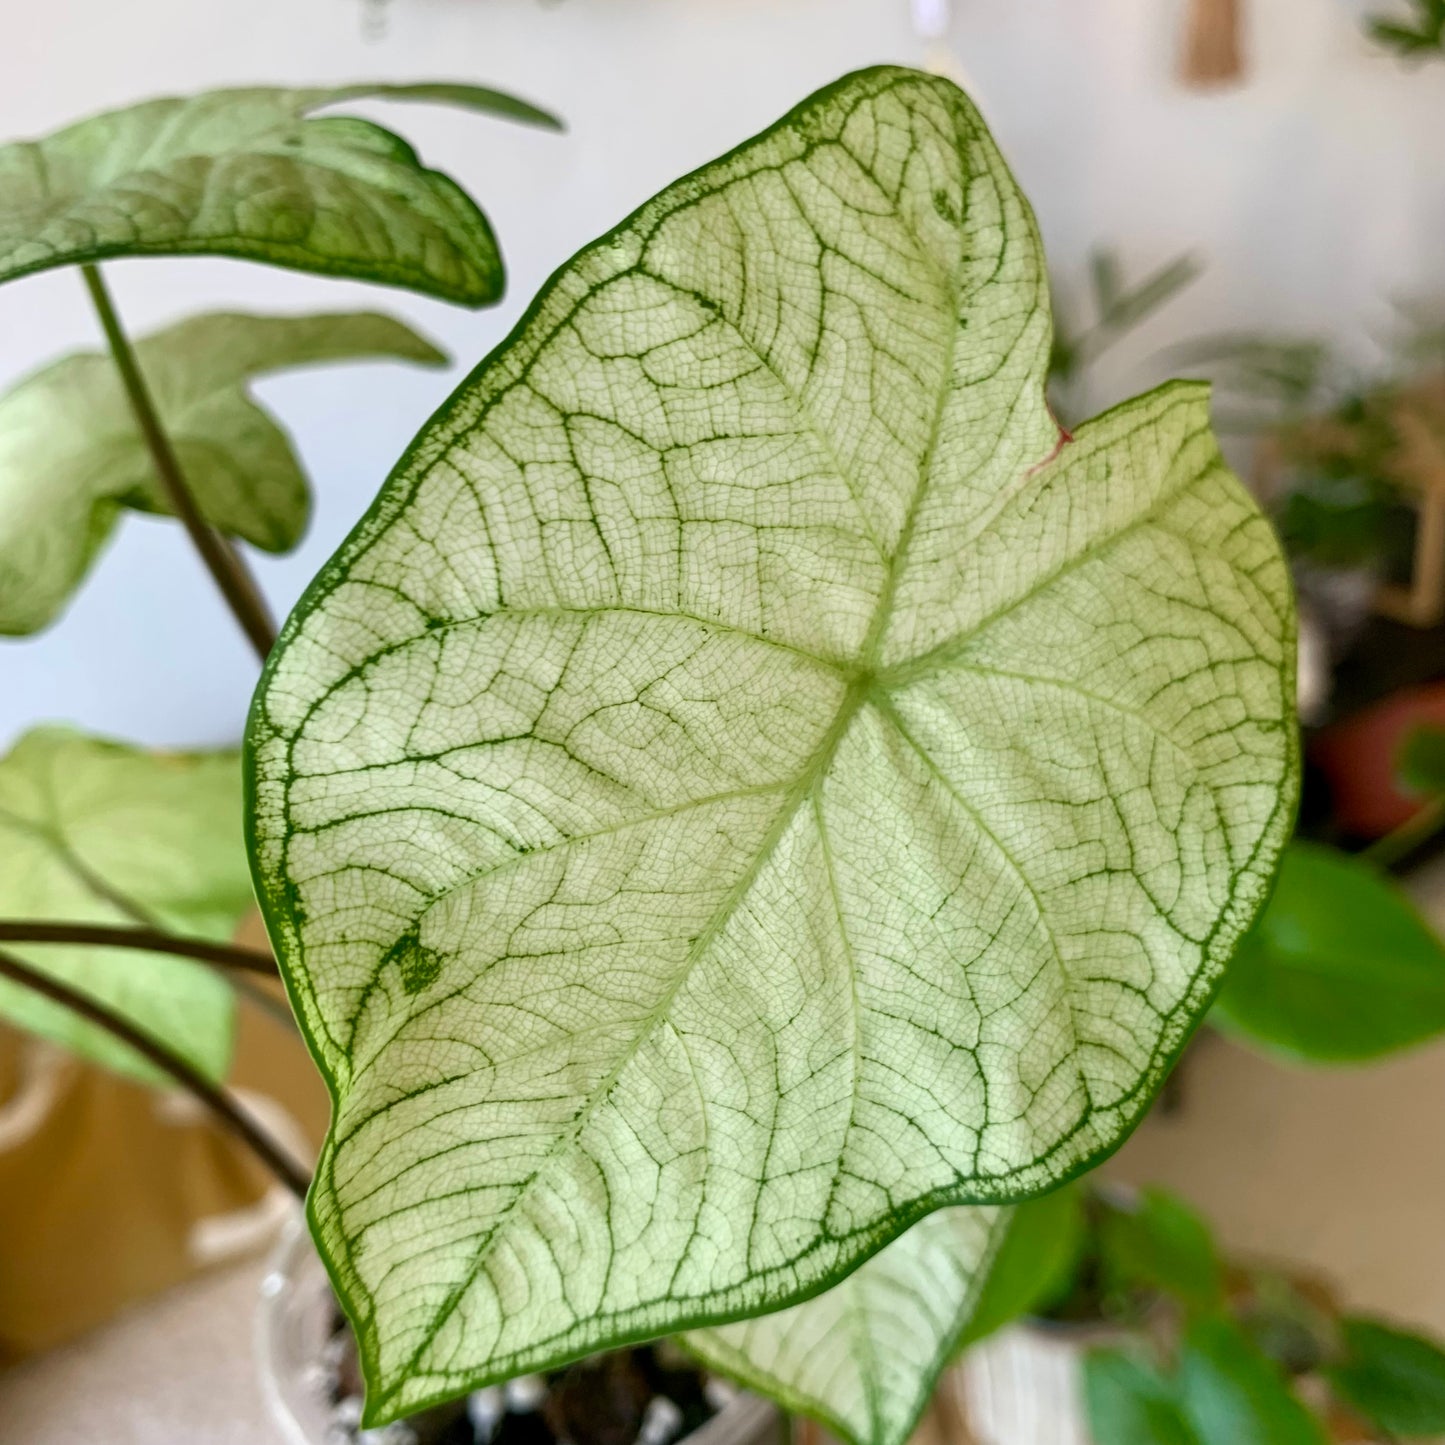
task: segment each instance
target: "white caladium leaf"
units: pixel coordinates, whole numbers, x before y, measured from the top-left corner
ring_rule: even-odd
[[[255,876],[299,1014],[336,1099],[332,1131],[312,1196],[313,1227],[359,1333],[374,1422],[497,1377],[623,1340],[755,1315],[818,1291],[938,1206],[1015,1199],[1055,1184],[1115,1146],[1144,1110],[1263,897],[1290,821],[1297,776],[1290,585],[1273,533],[1218,455],[1200,387],[1172,385],[1062,437],[1043,400],[1050,331],[1043,258],[1031,213],[973,107],[945,79],[885,68],[844,79],[726,158],[679,182],[562,269],[511,337],[436,417],[290,619],[253,707],[248,746]]]
[[[307,480],[285,432],[248,394],[250,382],[280,370],[335,361],[386,358],[441,365],[447,358],[400,321],[372,312],[283,317],[220,313],[193,317],[137,342],[136,356],[193,495],[206,518],[224,531],[271,552],[287,551],[299,541],[311,512]],[[31,633],[54,619],[113,530],[122,507],[158,513],[170,510],[114,363],[108,355],[86,351],[52,363],[0,396],[0,633]]]
[[[798,1413],[817,1420],[850,1445],[905,1445],[971,1318],[992,1257],[1002,1237],[1010,1212],[987,1207],[954,1207],[928,1215],[835,1286],[809,1301],[746,1321],[686,1334],[683,1343],[705,1363]]]
[[[350,116],[312,116],[324,107],[363,98],[443,103],[555,128],[556,118],[512,96],[475,85],[423,84],[290,89],[252,87],[157,99],[85,119],[42,139],[0,146],[0,282],[58,266],[135,255],[222,255],[399,286],[471,306],[498,300],[505,282],[502,261],[486,217],[449,176],[424,168],[407,142],[379,125]]]
[[[228,938],[253,903],[241,827],[241,768],[236,751],[184,754],[151,752],[49,726],[27,733],[0,763],[0,918],[149,926],[215,941]],[[108,1005],[212,1079],[222,1079],[229,1065],[234,1027],[234,994],[226,980],[203,964],[168,955],[94,947],[5,945],[32,965]],[[0,979],[0,1017],[121,1072],[155,1080],[156,1070],[108,1033],[22,986]]]

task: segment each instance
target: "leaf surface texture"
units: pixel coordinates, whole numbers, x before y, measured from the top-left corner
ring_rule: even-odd
[[[1052,1186],[1111,1148],[1141,1113],[1260,902],[1291,817],[1295,772],[1290,589],[1272,533],[1218,455],[1199,387],[1170,386],[1062,437],[1042,399],[1051,336],[1043,260],[1031,213],[971,104],[943,79],[876,69],[824,90],[756,140],[669,189],[558,272],[513,335],[436,417],[290,620],[254,706],[248,742],[256,877],[298,1009],[338,1106],[311,1204],[316,1234],[359,1329],[374,1423],[464,1388],[615,1342],[755,1314],[817,1292],[940,1205],[1017,1198]]]

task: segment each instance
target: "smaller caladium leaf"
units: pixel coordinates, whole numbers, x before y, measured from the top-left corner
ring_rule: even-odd
[[[447,176],[424,167],[406,141],[374,123],[351,117],[311,115],[324,107],[360,98],[438,102],[556,128],[556,118],[518,99],[483,87],[455,84],[363,84],[336,88],[215,90],[191,97],[158,99],[91,117],[42,139],[0,146],[0,282],[54,267],[119,256],[207,254],[222,255],[398,286],[468,305],[485,305],[501,296],[505,272],[491,229],[477,205]]]
[[[208,939],[227,939],[253,901],[241,833],[241,772],[235,751],[194,754],[153,753],[55,728],[30,731],[0,763],[0,917],[153,926]],[[208,967],[177,957],[127,950],[6,944],[6,950],[112,1008],[214,1080],[223,1077],[230,1062],[235,998],[227,982]],[[154,1069],[104,1031],[19,985],[0,979],[0,1017],[122,1072],[153,1080]]]
[[[270,552],[286,551],[299,541],[311,511],[307,480],[285,432],[247,393],[250,381],[279,370],[331,361],[388,358],[441,366],[447,357],[399,321],[373,312],[287,317],[217,314],[194,317],[138,342],[137,357],[188,482],[204,515],[217,527]],[[0,633],[31,633],[51,621],[83,577],[124,506],[151,513],[169,510],[113,362],[107,355],[89,352],[66,357],[25,379],[0,399]]]
[[[783,1405],[788,1411],[814,1418],[851,1445],[904,1445],[970,1322],[992,1259],[1006,1228],[1010,1211],[956,1206],[926,1217],[839,1283],[811,1300],[778,1312],[684,1336],[684,1344],[709,1365]]]

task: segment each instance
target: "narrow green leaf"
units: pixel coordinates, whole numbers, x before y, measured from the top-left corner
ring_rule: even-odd
[[[959,1343],[961,1349],[978,1342],[1017,1319],[1055,1302],[1068,1289],[1085,1243],[1086,1222],[1079,1187],[1068,1185],[1014,1207],[1010,1214],[1002,1240],[983,1281],[981,1291]]]
[[[1115,331],[1126,332],[1137,326],[1194,282],[1202,272],[1202,265],[1194,256],[1184,255],[1173,259],[1126,292],[1116,295],[1104,318],[1107,325]]]
[[[493,115],[556,131],[564,130],[563,122],[554,114],[506,92],[472,84],[452,82],[427,82],[398,84],[370,82],[342,87],[330,92],[326,104],[336,104],[355,99],[373,99],[443,104],[484,114]]]
[[[1114,250],[1101,248],[1092,253],[1089,260],[1095,310],[1101,318],[1109,315],[1125,290],[1118,254]]]
[[[1325,1372],[1334,1390],[1351,1406],[1390,1435],[1405,1438],[1432,1437],[1445,1433],[1445,1351],[1430,1340],[1361,1317],[1341,1322],[1345,1359]]]
[[[1083,1392],[1091,1436],[1100,1445],[1201,1445],[1200,1439],[1185,1418],[1172,1386],[1151,1366],[1125,1350],[1101,1349],[1088,1352],[1083,1362]]]
[[[1396,50],[1408,58],[1438,51],[1445,53],[1445,26],[1438,17],[1432,19],[1427,17],[1423,21],[1421,29],[1413,29],[1408,26],[1382,20],[1375,20],[1369,23],[1370,34],[1380,43]]]
[[[1288,847],[1271,902],[1239,948],[1212,1017],[1223,1026],[1288,1057],[1314,1062],[1348,1062],[1372,1059],[1445,1032],[1445,949],[1397,887],[1362,859],[1298,841]]]
[[[203,938],[227,939],[252,901],[241,834],[241,773],[236,752],[159,755],[56,728],[30,731],[0,763],[0,917],[148,925]],[[232,990],[213,970],[185,959],[130,950],[6,945],[29,963],[110,1006],[213,1079],[224,1077],[230,1058],[234,1009]],[[152,1080],[155,1071],[129,1049],[67,1010],[8,981],[0,981],[0,1017],[120,1071]]]
[[[440,102],[554,127],[555,118],[521,101],[478,86],[363,84],[336,88],[216,90],[191,97],[157,99],[83,120],[40,140],[0,146],[0,282],[51,268],[119,256],[215,254],[395,285],[472,306],[497,301],[503,290],[503,265],[486,218],[452,179],[424,167],[403,139],[368,120],[312,113],[340,102],[368,97]]]
[[[689,1333],[683,1341],[702,1360],[793,1412],[817,1419],[850,1445],[902,1445],[909,1437],[970,1320],[992,1254],[1007,1223],[1007,1211],[964,1207],[941,1210],[925,1218],[831,1289],[801,1305],[716,1329]]]
[[[359,1331],[373,1420],[609,1342],[752,1315],[819,1291],[939,1205],[1013,1199],[1057,1185],[1117,1144],[1148,1104],[1268,887],[1296,793],[1292,613],[1285,567],[1270,529],[1218,455],[1200,387],[1165,387],[1062,438],[1042,395],[1050,341],[1045,268],[1031,214],[971,104],[944,79],[882,68],[830,86],[753,142],[674,186],[562,269],[512,335],[433,422],[289,621],[254,705],[248,743],[256,879],[311,1045],[336,1094],[334,1126],[312,1199],[313,1225]]]
[[[191,489],[206,517],[223,530],[269,551],[286,551],[300,540],[311,509],[306,477],[284,430],[248,395],[249,382],[276,371],[331,361],[390,358],[440,366],[447,358],[398,320],[372,313],[286,317],[216,314],[194,317],[138,342],[136,353]],[[107,354],[82,353],[54,363],[0,396],[0,633],[31,633],[54,619],[110,535],[123,507],[158,513],[169,510],[113,363]]]
[[[1445,797],[1445,729],[1428,725],[1422,725],[1411,730],[1406,736],[1396,757],[1396,771],[1402,783],[1411,791],[1427,797]]]
[[[1223,1267],[1207,1223],[1181,1199],[1152,1187],[1141,1191],[1133,1208],[1107,1207],[1099,1229],[1099,1244],[1107,1271],[1120,1284],[1164,1292],[1195,1311],[1209,1311],[1220,1305],[1223,1293]]]
[[[1273,1364],[1253,1346],[1236,1326],[1222,1318],[1198,1321],[1187,1334],[1179,1369],[1178,1394],[1184,1415],[1202,1445],[1326,1445],[1325,1430],[1295,1396]]]

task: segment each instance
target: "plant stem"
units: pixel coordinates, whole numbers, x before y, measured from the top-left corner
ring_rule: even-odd
[[[274,980],[278,975],[275,959],[267,952],[168,933],[142,922],[141,926],[110,925],[39,920],[0,920],[0,943],[117,947],[174,955],[198,960],[221,970],[243,974],[232,980],[232,985],[248,1002],[276,1022],[294,1033],[295,1020],[285,1000],[252,983],[246,975],[258,975]]]
[[[274,645],[276,632],[256,584],[237,551],[206,519],[197,505],[157,411],[133,349],[123,329],[99,267],[89,263],[80,267],[132,410],[170,508],[180,520],[230,608],[263,663]]]
[[[1445,800],[1436,799],[1426,804],[1404,823],[1369,846],[1362,855],[1383,868],[1391,868],[1415,852],[1445,827]]]
[[[125,1043],[207,1107],[223,1124],[245,1142],[274,1175],[298,1197],[304,1199],[310,1184],[309,1174],[224,1091],[210,1082],[196,1068],[145,1034],[108,1007],[31,966],[10,953],[0,949],[0,975],[63,1006]]]
[[[268,953],[232,945],[172,934],[146,927],[32,920],[2,920],[0,924],[0,943],[48,944],[117,947],[189,957],[224,968],[271,976],[277,973],[275,961]]]

